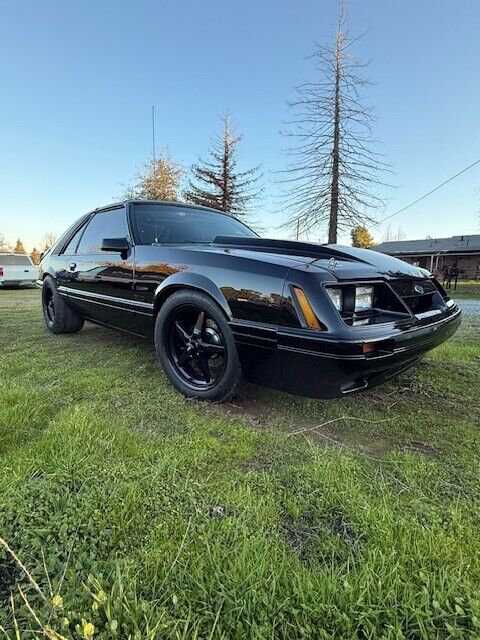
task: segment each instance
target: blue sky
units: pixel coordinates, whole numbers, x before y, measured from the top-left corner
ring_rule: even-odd
[[[236,128],[242,133],[241,162],[246,167],[261,163],[267,178],[263,220],[271,235],[280,235],[273,228],[283,220],[275,211],[270,172],[283,167],[286,159],[279,153],[286,142],[278,133],[289,112],[286,103],[295,84],[315,77],[307,56],[312,50],[314,42],[331,33],[337,10],[336,0],[266,0],[161,2],[157,0],[82,0],[0,0],[0,87],[0,184],[2,196],[0,230],[11,242],[20,236],[28,247],[39,245],[46,231],[62,232],[81,213],[112,200],[151,152],[151,105],[157,106],[157,147],[168,147],[170,154],[187,166],[204,152],[226,106],[233,111]],[[361,58],[372,59],[369,74],[376,84],[369,89],[367,101],[375,106],[378,119],[375,131],[394,173],[391,179],[398,188],[390,193],[385,215],[395,211],[480,157],[480,85],[477,65],[480,58],[480,3],[469,0],[346,0],[352,32],[368,31],[356,51]],[[391,221],[394,227],[400,225],[409,238],[479,232],[480,164],[442,190]],[[383,228],[373,231],[380,240]]]

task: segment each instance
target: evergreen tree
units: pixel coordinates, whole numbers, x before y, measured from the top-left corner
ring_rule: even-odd
[[[352,246],[362,248],[371,248],[376,245],[374,239],[368,230],[365,226],[360,225],[352,229],[351,234]]]
[[[185,193],[185,199],[189,202],[227,212],[238,217],[245,216],[262,191],[257,185],[260,179],[259,166],[241,172],[237,170],[238,145],[242,136],[235,134],[228,111],[222,118],[223,126],[222,134],[212,136],[208,162],[200,159],[192,168],[192,178]]]
[[[32,252],[30,255],[30,257],[32,261],[35,265],[38,265],[40,262],[40,252],[34,247]]]
[[[137,173],[132,184],[126,187],[123,194],[124,199],[136,199],[159,200],[174,201],[178,200],[178,194],[180,185],[180,181],[183,173],[181,166],[174,161],[166,154],[158,158],[147,161],[142,170]]]
[[[20,238],[18,238],[16,244],[14,248],[14,253],[21,254],[26,254],[26,251]]]

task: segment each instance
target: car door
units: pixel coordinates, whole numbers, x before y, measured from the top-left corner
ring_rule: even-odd
[[[79,231],[78,246],[70,253],[69,249],[75,238],[68,245],[64,253],[66,289],[69,301],[80,310],[85,317],[94,321],[111,326],[135,332],[133,277],[134,256],[132,247],[127,252],[102,251],[103,240],[107,238],[130,238],[124,205],[114,208],[95,212],[84,228]]]

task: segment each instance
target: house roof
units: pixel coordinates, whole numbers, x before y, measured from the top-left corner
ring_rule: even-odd
[[[373,250],[392,255],[428,254],[445,253],[455,254],[464,253],[480,253],[480,234],[472,235],[454,236],[450,238],[436,238],[417,240],[407,240],[383,242],[375,246]]]

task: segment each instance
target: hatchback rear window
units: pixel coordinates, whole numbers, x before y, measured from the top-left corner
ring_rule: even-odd
[[[32,263],[27,255],[17,254],[0,254],[0,265],[6,265],[27,266],[31,266]]]

